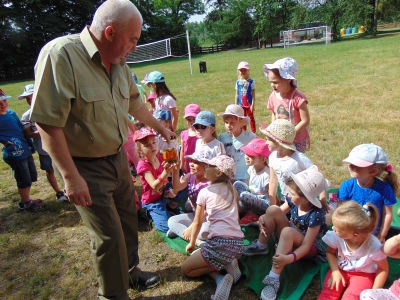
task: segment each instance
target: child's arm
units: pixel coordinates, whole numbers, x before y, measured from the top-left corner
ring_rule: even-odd
[[[175,107],[174,107],[170,108],[170,109],[172,116],[173,120],[172,118],[172,127],[174,132],[176,132],[176,130],[178,122],[178,115],[177,108]]]
[[[397,235],[389,239],[385,242],[383,247],[382,250],[386,255],[395,258],[400,258],[400,234]]]
[[[329,207],[326,200],[326,196],[327,194],[325,189],[324,192],[323,190],[319,196],[321,204],[323,209],[326,214],[329,213]]]
[[[327,258],[330,268],[332,272],[331,276],[328,281],[328,287],[331,289],[335,287],[336,291],[338,291],[339,284],[342,283],[343,286],[345,286],[345,281],[341,273],[340,272],[338,265],[337,254],[337,249],[327,246],[326,258]]]
[[[308,227],[306,234],[301,242],[300,247],[293,249],[293,251],[286,254],[280,253],[282,254],[274,254],[273,259],[274,267],[279,269],[279,268],[287,265],[292,263],[296,260],[305,257],[310,251],[319,232],[320,226],[319,224],[318,226]],[[286,247],[284,245],[289,243],[288,241],[284,240],[280,240],[278,244],[282,247]],[[298,237],[297,239],[293,239],[290,243],[290,245],[293,245],[293,243],[299,243],[300,241]],[[292,247],[288,248],[292,250]],[[296,247],[296,245],[293,246]],[[279,245],[278,248],[279,250]]]
[[[250,108],[251,112],[254,113],[255,107],[256,96],[255,95],[255,89],[252,89],[252,104]]]
[[[236,90],[235,95],[235,100],[234,102],[237,106],[238,104],[238,91],[236,87],[235,92]]]
[[[308,103],[304,102],[300,105],[299,109],[300,117],[300,121],[295,127],[296,133],[299,132],[308,126],[310,122],[310,116],[307,104]]]
[[[385,205],[384,207],[383,214],[382,218],[381,229],[377,236],[381,243],[384,243],[387,234],[391,225],[392,220],[393,218],[393,214],[392,210],[393,206],[387,206]]]
[[[285,201],[280,207],[281,210],[286,214],[290,211],[290,207],[288,203]]]
[[[186,165],[184,156],[184,152],[183,141],[182,142],[180,153],[180,168],[185,174],[186,172]]]
[[[193,251],[195,247],[195,243],[203,222],[204,222],[205,216],[205,207],[200,205],[197,205],[195,217],[193,222],[192,225],[191,235],[189,243],[186,247],[186,252],[193,252]]]
[[[274,111],[272,111],[271,118],[271,123],[275,121],[276,120],[276,116]]]
[[[271,167],[270,169],[270,174],[269,189],[269,193],[270,205],[279,205],[279,202],[277,196],[278,180],[276,176],[275,172]]]
[[[144,173],[144,177],[146,181],[152,188],[152,189],[157,191],[161,189],[164,184],[167,180],[168,175],[175,166],[177,164],[171,164],[164,162],[162,164],[164,168],[164,169],[160,176],[162,180],[161,181],[158,177],[157,179],[148,171]]]
[[[389,269],[387,260],[386,258],[380,261],[376,261],[377,267],[376,275],[372,289],[378,289],[383,287],[385,283],[388,276],[388,271]]]
[[[188,174],[185,175],[180,178],[179,177],[179,171],[180,170],[176,169],[171,173],[173,174],[172,181],[172,185],[175,192],[178,192],[188,186],[188,178],[189,178]]]
[[[24,136],[27,138],[35,138],[40,136],[39,131],[33,131],[32,132],[31,127],[27,127],[27,128],[23,130]]]

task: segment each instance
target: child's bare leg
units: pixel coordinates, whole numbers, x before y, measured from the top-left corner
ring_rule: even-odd
[[[284,212],[277,206],[273,205],[274,206],[269,207],[264,215],[260,216],[259,221],[260,232],[259,237],[259,242],[265,244],[267,243],[272,233],[275,232],[278,238],[279,238],[281,232],[283,228],[289,226],[289,222]]]
[[[273,259],[273,263],[271,271],[276,274],[280,274],[285,266],[293,262],[294,260],[294,255],[288,253],[291,252],[302,244],[304,237],[301,233],[294,229],[290,227],[284,227],[281,232],[277,249],[276,248],[276,253]],[[278,263],[277,256],[281,258]]]
[[[184,274],[189,277],[197,277],[206,274],[213,273],[213,272],[217,273],[216,277],[215,278],[212,276],[216,274],[211,274],[209,275],[215,279],[219,274],[219,273],[214,271],[214,269],[210,267],[210,266],[203,258],[200,251],[195,251],[197,252],[193,252],[191,256],[186,259],[181,266],[181,269]]]

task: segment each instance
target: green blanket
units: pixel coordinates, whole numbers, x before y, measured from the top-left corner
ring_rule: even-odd
[[[281,283],[277,299],[299,299],[311,282],[313,278],[320,270],[321,263],[309,260],[307,261],[299,261],[286,267],[282,273],[280,283]],[[274,246],[272,242],[269,245],[270,252],[268,255],[260,256],[244,257],[240,258],[239,262],[242,273],[246,275],[245,284],[252,289],[259,295],[264,286],[262,281],[271,268],[272,262],[272,258],[274,251]],[[187,242],[180,238],[169,239],[164,233],[160,233],[166,243],[173,249],[184,254],[186,254],[185,250]],[[246,245],[258,237],[259,228],[241,227],[245,235],[244,243]]]

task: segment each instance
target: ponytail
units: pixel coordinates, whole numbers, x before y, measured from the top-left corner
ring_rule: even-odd
[[[381,179],[385,182],[389,184],[392,188],[397,197],[398,196],[399,188],[398,176],[393,172],[393,166],[390,164],[375,164],[375,167],[379,170],[379,174],[378,172],[377,177],[380,177],[384,171],[385,172],[388,173]]]
[[[217,183],[221,183],[223,182],[227,184],[232,197],[228,197],[228,199],[226,199],[226,201],[225,205],[222,206],[222,209],[228,209],[233,201],[235,202],[238,207],[239,205],[239,199],[238,194],[236,190],[233,186],[228,176],[224,173],[222,173],[222,175],[216,179],[213,183],[213,184]],[[216,201],[218,201],[219,197],[217,194]]]

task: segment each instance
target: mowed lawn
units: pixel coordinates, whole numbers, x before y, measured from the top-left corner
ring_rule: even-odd
[[[359,38],[353,37],[330,45],[320,44],[268,49],[243,49],[204,55],[197,55],[192,58],[193,74],[190,74],[188,58],[181,58],[130,65],[140,80],[150,71],[157,70],[164,74],[168,86],[177,99],[180,116],[178,132],[186,127],[182,119],[184,107],[190,103],[198,103],[203,110],[208,110],[216,114],[222,113],[227,105],[234,102],[234,84],[237,77],[236,67],[240,60],[248,61],[251,67],[250,74],[256,83],[256,122],[269,124],[271,114],[266,107],[271,88],[262,71],[263,64],[287,56],[295,58],[299,64],[298,87],[309,98],[311,147],[306,153],[336,188],[349,174],[342,160],[355,145],[362,143],[375,143],[381,146],[387,153],[396,173],[400,170],[399,130],[400,126],[400,62],[399,49],[400,33],[390,32],[374,38],[364,37]],[[0,298],[9,299],[93,299],[97,285],[89,257],[88,240],[78,215],[72,205],[56,203],[54,194],[46,180],[43,172],[39,172],[40,180],[32,186],[32,198],[40,198],[48,202],[48,210],[37,214],[17,213],[18,196],[14,179],[8,165],[0,161]],[[165,279],[161,287],[148,292],[130,291],[130,296],[135,299],[144,299],[152,297],[159,299],[208,299],[214,288],[214,283],[208,279],[189,280],[180,275],[178,267],[184,256],[176,254],[161,241],[154,230],[140,232],[142,263],[146,269],[159,270]],[[19,116],[28,108],[26,102],[16,100],[25,85],[33,80],[0,83],[0,88],[12,97],[9,101],[9,107],[17,112]],[[242,287],[234,287],[231,299],[257,299],[256,295]],[[208,72],[203,74],[199,72],[199,61],[206,61]],[[217,118],[217,132],[223,132],[224,128],[221,116]]]

